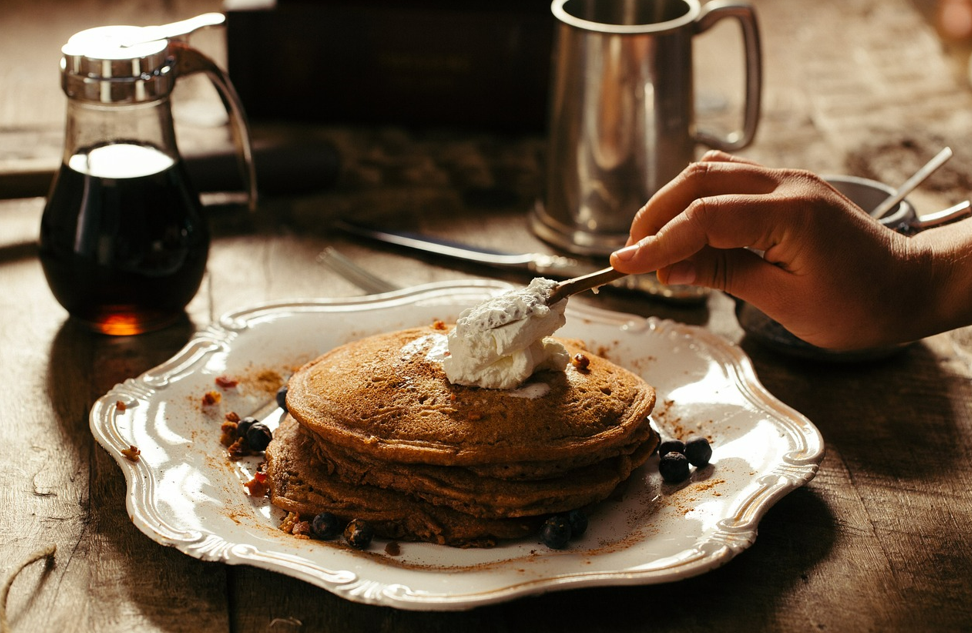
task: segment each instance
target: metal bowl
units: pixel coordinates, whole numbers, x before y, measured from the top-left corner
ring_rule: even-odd
[[[886,199],[896,193],[895,189],[883,183],[868,179],[843,175],[826,175],[821,177],[838,191],[864,210],[869,211],[875,208]],[[879,222],[893,228],[914,221],[917,217],[915,209],[906,198],[887,213]]]

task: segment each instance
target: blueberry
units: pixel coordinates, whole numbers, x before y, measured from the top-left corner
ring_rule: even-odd
[[[285,384],[284,386],[280,387],[276,393],[276,402],[280,408],[287,412],[288,410],[286,402],[286,398],[288,391],[288,385]]]
[[[583,535],[586,531],[588,527],[588,519],[585,513],[582,510],[576,509],[571,511],[567,514],[567,518],[571,531],[571,538],[577,538]]]
[[[320,539],[328,540],[337,536],[341,531],[340,521],[336,516],[328,512],[323,512],[316,515],[311,523],[311,528],[313,536]]]
[[[272,433],[266,425],[260,422],[254,422],[246,431],[245,439],[246,443],[251,450],[258,451],[264,451],[272,439]]]
[[[552,549],[561,549],[565,548],[572,535],[570,523],[565,515],[556,515],[550,517],[545,521],[541,530],[541,541],[548,547]]]
[[[659,471],[663,479],[667,483],[679,483],[687,479],[689,474],[689,462],[685,455],[675,452],[669,452],[661,456],[659,463]]]
[[[700,436],[691,439],[686,443],[685,454],[689,462],[694,466],[698,468],[704,467],[708,464],[712,454],[712,449],[707,439]]]
[[[374,531],[371,525],[365,521],[360,519],[353,519],[346,527],[344,531],[344,537],[348,544],[357,549],[366,549],[370,544],[374,536]]]
[[[237,437],[241,437],[245,438],[248,430],[252,427],[252,425],[258,422],[257,418],[251,417],[246,417],[239,422],[237,426]]]
[[[658,455],[663,456],[670,452],[685,454],[686,447],[684,442],[680,440],[674,439],[672,440],[667,440],[659,444],[658,449]]]

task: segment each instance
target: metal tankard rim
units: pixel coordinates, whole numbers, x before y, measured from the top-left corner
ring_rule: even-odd
[[[653,34],[676,30],[694,22],[698,17],[701,11],[699,0],[676,0],[687,6],[686,12],[676,18],[669,20],[644,24],[613,24],[582,19],[572,14],[566,10],[565,5],[575,0],[552,0],[551,11],[557,20],[567,25],[580,29],[593,32],[624,35]]]

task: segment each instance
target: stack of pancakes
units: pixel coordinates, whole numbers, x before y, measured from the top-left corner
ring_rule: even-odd
[[[271,503],[308,519],[325,510],[347,520],[358,518],[370,522],[380,537],[464,546],[490,546],[498,540],[530,535],[548,515],[584,507],[608,497],[653,452],[658,440],[648,418],[655,401],[655,391],[638,376],[584,350],[577,342],[563,341],[571,355],[582,354],[590,361],[585,368],[569,364],[565,372],[539,372],[515,390],[496,390],[450,384],[440,362],[447,353],[447,327],[440,324],[372,336],[334,349],[299,369],[289,381],[286,415],[266,452]]]

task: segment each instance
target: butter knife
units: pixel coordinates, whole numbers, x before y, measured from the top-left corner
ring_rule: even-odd
[[[540,253],[510,253],[480,248],[409,232],[392,231],[345,219],[335,222],[335,227],[350,235],[412,250],[500,269],[526,272],[533,275],[557,279],[564,279],[582,276],[598,271],[602,266],[584,262],[570,257]],[[611,287],[642,293],[671,303],[688,304],[704,303],[711,291],[707,288],[661,284],[653,273],[639,275],[629,275],[610,283]]]

